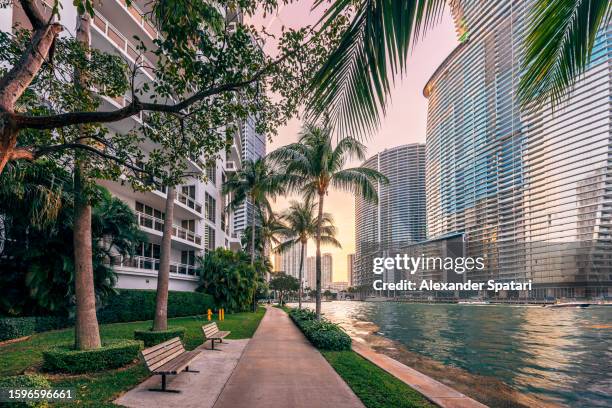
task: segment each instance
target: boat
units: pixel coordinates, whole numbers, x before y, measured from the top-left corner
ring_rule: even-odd
[[[544,306],[546,307],[555,308],[565,308],[569,307],[580,308],[586,308],[590,306],[591,305],[590,303],[576,302],[559,302],[561,303],[557,303]]]

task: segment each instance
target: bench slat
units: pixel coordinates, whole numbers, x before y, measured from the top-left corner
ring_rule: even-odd
[[[142,351],[143,356],[145,356],[174,343],[180,343],[181,341],[179,337],[176,337],[146,349]]]
[[[178,351],[183,352],[185,351],[181,343],[174,345],[170,348],[162,350],[155,355],[151,356],[153,355],[146,356],[145,361],[148,365],[153,365],[163,359],[169,355],[173,355]]]
[[[155,371],[157,373],[175,374],[183,370],[196,358],[199,353],[196,349],[192,351],[183,353],[182,355],[169,362],[162,366],[158,367]]]
[[[177,350],[177,351],[164,357],[164,358],[158,361],[153,364],[149,365],[149,369],[153,371],[176,358],[181,355],[184,354],[184,350]]]

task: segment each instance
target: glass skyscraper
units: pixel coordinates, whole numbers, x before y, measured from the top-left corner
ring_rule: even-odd
[[[488,1],[451,2],[456,27],[462,42],[439,67],[425,86],[424,95],[429,99],[427,133],[426,185],[428,238],[433,239],[454,233],[463,233],[468,256],[485,256],[486,268],[465,277],[474,280],[532,280],[536,289],[530,296],[580,297],[607,294],[612,280],[609,243],[612,220],[612,79],[612,25],[603,28],[598,36],[588,70],[560,106],[524,110],[519,107],[517,96],[523,47],[532,1]]]
[[[362,166],[378,170],[390,180],[388,184],[379,183],[375,186],[378,193],[378,203],[368,202],[357,196],[355,203],[355,234],[356,250],[352,286],[370,285],[372,281],[372,257],[377,256],[383,251],[422,241],[426,238],[425,190],[425,144],[408,144],[385,150],[365,161]]]

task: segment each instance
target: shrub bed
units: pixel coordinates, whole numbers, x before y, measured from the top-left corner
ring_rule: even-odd
[[[344,332],[340,326],[325,319],[317,320],[315,312],[304,309],[290,309],[289,314],[292,319],[312,344],[319,349],[334,351],[342,351],[351,349],[351,338]]]
[[[150,320],[154,319],[156,295],[156,291],[152,290],[118,290],[118,294],[107,299],[106,304],[97,312],[99,323],[111,323]],[[195,292],[184,292],[170,291],[168,297],[168,318],[205,314],[208,308],[214,309],[214,303],[211,295]]]
[[[10,377],[0,378],[0,388],[21,389],[31,388],[35,389],[46,390],[50,389],[50,384],[46,378],[40,375],[19,375]],[[18,403],[0,402],[0,407],[16,407],[21,406],[26,407],[46,407],[50,405],[45,401],[33,401],[31,402],[22,402]]]
[[[43,369],[54,372],[74,373],[72,374],[104,370],[122,367],[136,359],[139,351],[144,347],[142,341],[121,339],[105,341],[101,348],[89,350],[76,350],[70,345],[66,345],[58,346],[43,352]]]
[[[40,332],[64,328],[69,326],[74,323],[72,320],[66,317],[56,316],[31,316],[27,317],[0,317],[0,341],[4,341],[27,336]]]
[[[186,329],[183,327],[171,327],[166,330],[162,331],[142,330],[135,330],[134,334],[134,338],[137,340],[143,341],[145,347],[150,347],[154,345],[158,344],[176,337],[180,337],[182,341],[185,335]]]

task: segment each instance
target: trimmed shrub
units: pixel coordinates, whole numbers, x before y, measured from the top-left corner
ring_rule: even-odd
[[[0,378],[0,388],[5,388],[22,389],[27,388],[44,389],[46,390],[50,388],[50,384],[46,378],[40,375],[19,375],[10,377]],[[20,402],[16,403],[12,402],[0,402],[0,407],[17,407],[21,406],[26,407],[47,407],[50,405],[45,401],[34,401],[30,402]]]
[[[121,339],[105,341],[101,348],[89,350],[76,350],[70,345],[64,345],[53,348],[43,352],[43,369],[48,371],[70,373],[80,373],[96,371],[122,367],[136,359],[139,351],[144,347],[142,341]]]
[[[316,347],[323,350],[337,351],[350,350],[352,341],[350,337],[344,332],[340,326],[325,319],[316,320],[316,313],[306,309],[291,309],[289,314],[292,319],[304,334],[307,339]]]
[[[145,347],[150,347],[154,345],[158,344],[176,337],[180,337],[183,341],[186,329],[182,327],[171,327],[164,331],[140,330],[136,330],[134,333],[134,338],[137,340],[143,341]]]
[[[97,312],[99,323],[111,323],[150,320],[154,318],[155,309],[156,291],[152,290],[132,290],[120,289],[117,295],[109,297],[102,308]],[[209,295],[197,292],[184,292],[170,291],[168,298],[168,318],[205,314],[208,308],[214,309],[214,303],[212,297]]]
[[[0,341],[3,341],[31,335],[38,332],[59,329],[67,327],[73,323],[71,320],[65,317],[57,316],[34,316],[30,317],[0,317]]]

